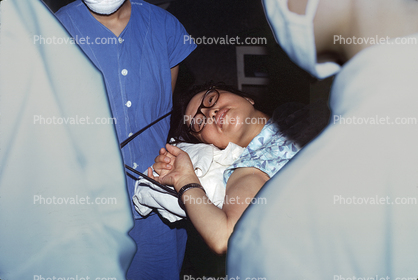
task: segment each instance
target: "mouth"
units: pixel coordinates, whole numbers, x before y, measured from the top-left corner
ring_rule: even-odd
[[[229,110],[229,109],[226,108],[221,110],[216,114],[216,123],[219,128],[223,128],[222,127],[224,123],[224,120],[225,116]]]

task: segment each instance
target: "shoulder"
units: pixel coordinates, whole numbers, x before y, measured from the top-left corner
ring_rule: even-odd
[[[273,122],[269,122],[264,127],[260,134],[256,136],[246,148],[238,160],[225,170],[224,177],[224,182],[228,182],[230,176],[242,168],[251,167],[255,168],[266,174],[271,178],[273,176],[299,151],[299,147],[292,141],[286,138],[280,131],[277,125]]]
[[[231,185],[235,185],[238,183],[251,186],[254,185],[251,183],[257,182],[261,183],[260,188],[264,183],[270,179],[269,175],[257,168],[253,167],[240,167],[242,168],[237,168],[232,174],[229,181],[228,180],[227,188]],[[257,189],[259,189],[258,186]]]
[[[247,197],[251,198],[255,196],[262,187],[270,178],[266,173],[257,168],[253,167],[241,167],[243,168],[238,168],[233,172],[228,181],[226,187],[226,194],[230,197],[238,197],[243,198]]]

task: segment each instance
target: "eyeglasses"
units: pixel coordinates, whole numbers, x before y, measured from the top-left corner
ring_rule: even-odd
[[[198,133],[202,131],[205,126],[207,122],[207,118],[206,117],[201,110],[203,108],[211,108],[215,105],[219,98],[220,93],[213,87],[210,87],[204,95],[201,103],[197,110],[197,111],[194,117],[193,117],[189,126],[189,132],[192,131],[190,132]]]

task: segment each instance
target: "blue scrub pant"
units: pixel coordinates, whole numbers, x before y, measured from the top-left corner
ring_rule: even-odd
[[[187,238],[187,233],[184,227],[171,227],[165,224],[158,215],[153,214],[144,219],[136,219],[133,228],[129,233],[136,243],[137,250],[128,270],[127,275],[127,280],[151,280],[155,279],[162,280],[172,280],[179,279],[184,256]]]

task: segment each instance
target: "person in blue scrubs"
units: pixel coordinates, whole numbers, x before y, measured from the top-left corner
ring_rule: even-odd
[[[121,142],[139,130],[170,111],[172,107],[172,93],[177,79],[178,65],[197,47],[183,40],[189,35],[176,18],[164,10],[141,0],[101,1],[86,1],[77,0],[59,10],[56,15],[96,67],[102,72],[113,116],[116,120],[115,126],[119,141]],[[131,206],[136,223],[130,234],[136,242],[137,250],[127,274],[127,279],[178,279],[182,264],[187,236],[184,228],[171,228],[164,223],[157,214],[143,219]],[[169,128],[170,120],[168,116],[142,133],[122,149],[124,163],[141,172],[153,163],[155,155],[165,144]],[[130,199],[133,194],[135,181],[131,178],[126,177]]]

